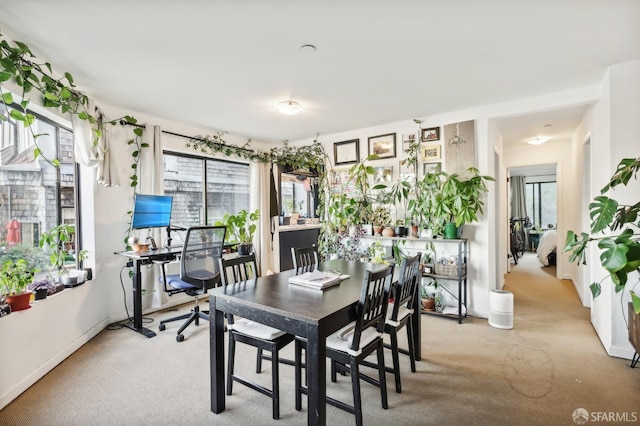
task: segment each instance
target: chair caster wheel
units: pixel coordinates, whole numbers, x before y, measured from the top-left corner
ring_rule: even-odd
[[[165,324],[160,324],[159,326],[159,330],[162,331],[164,331],[166,328]]]
[[[178,334],[176,338],[177,342],[181,342],[184,341],[184,335],[182,334]]]

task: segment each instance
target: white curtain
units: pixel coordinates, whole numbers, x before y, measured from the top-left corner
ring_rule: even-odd
[[[522,218],[527,217],[526,202],[526,176],[514,176],[510,178],[511,198],[511,218]]]
[[[88,120],[82,120],[75,114],[71,114],[71,120],[73,129],[74,147],[74,155],[77,162],[83,166],[90,167],[97,167],[102,159],[102,153],[94,142],[92,127]],[[96,112],[93,117],[97,119],[99,113],[92,100],[89,100],[87,111],[91,114]]]
[[[250,212],[260,208],[260,220],[258,230],[254,242],[254,246],[259,263],[260,271],[264,275],[269,271],[273,271],[273,246],[271,230],[270,203],[270,170],[269,163],[255,162],[250,163],[250,194],[257,194],[257,197],[252,196],[250,203]]]
[[[164,194],[162,143],[161,138],[162,133],[160,126],[151,126],[147,125],[143,134],[142,141],[150,146],[141,150],[141,157],[138,167],[139,193],[150,194]],[[168,300],[168,295],[162,290],[161,273],[160,265],[154,265],[142,274],[143,304],[143,310],[150,307],[157,308],[161,308]],[[149,236],[153,238],[158,246],[163,245],[162,236],[162,229],[158,228],[152,228],[149,232],[144,235],[139,235],[140,240],[144,240]]]

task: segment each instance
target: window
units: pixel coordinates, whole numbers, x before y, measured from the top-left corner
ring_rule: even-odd
[[[172,217],[172,224],[187,226],[206,224],[212,225],[227,213],[234,214],[241,210],[249,210],[250,195],[249,190],[249,164],[214,159],[207,157],[166,152],[163,154],[165,194],[173,196]]]
[[[543,228],[548,228],[550,224],[554,229],[557,222],[557,209],[556,182],[535,182],[526,184],[526,193],[527,213],[528,211],[533,224]]]
[[[76,227],[78,223],[77,174],[73,151],[73,134],[71,130],[32,111],[28,111],[37,117],[31,129],[25,128],[22,123],[11,120],[0,120],[0,133],[2,140],[0,153],[0,263],[7,258],[25,258],[36,268],[41,270],[43,275],[50,270],[48,256],[39,249],[40,234],[63,222]],[[78,267],[75,252],[80,249],[74,240],[66,245],[68,267]],[[38,145],[47,159],[57,158],[60,162],[60,167],[56,167],[48,163],[42,156],[34,158],[35,143],[32,133],[39,134]]]

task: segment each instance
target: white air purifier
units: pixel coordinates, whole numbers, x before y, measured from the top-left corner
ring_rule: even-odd
[[[510,292],[502,290],[491,290],[489,301],[489,315],[488,324],[496,328],[503,329],[513,329],[513,307],[514,301],[513,294]]]

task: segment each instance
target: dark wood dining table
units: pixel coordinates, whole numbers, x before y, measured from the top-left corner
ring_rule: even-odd
[[[285,271],[251,280],[209,290],[210,319],[210,364],[211,410],[217,414],[223,412],[225,408],[224,313],[229,313],[274,327],[284,331],[307,339],[308,406],[307,411],[309,425],[326,425],[326,337],[355,319],[355,307],[359,299],[363,277],[366,269],[374,271],[382,269],[385,265],[355,261],[332,260],[320,263],[318,270],[334,270],[350,276],[339,284],[322,290],[312,289],[289,283],[288,278],[296,274],[294,270]],[[419,330],[415,340],[420,348]]]

